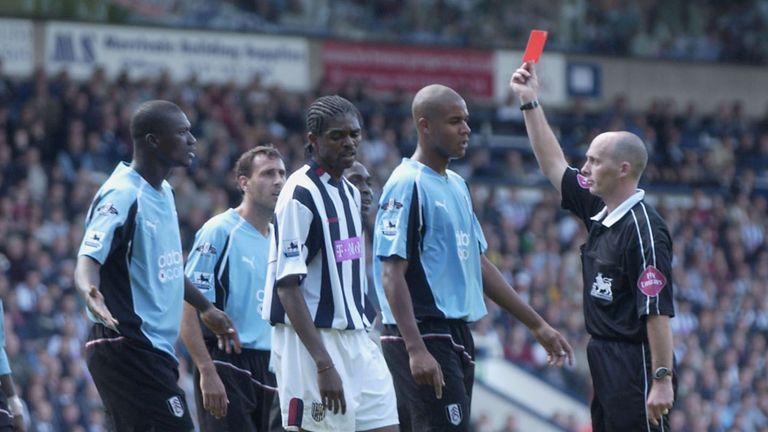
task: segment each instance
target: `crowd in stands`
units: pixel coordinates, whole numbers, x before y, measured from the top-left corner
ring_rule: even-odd
[[[245,86],[171,82],[167,76],[132,81],[125,75],[110,80],[97,68],[90,79],[80,84],[63,73],[48,77],[41,70],[28,79],[16,80],[0,75],[0,296],[4,300],[8,351],[18,388],[29,410],[33,431],[103,431],[104,413],[83,359],[83,343],[89,326],[72,275],[86,210],[95,191],[119,160],[129,160],[132,149],[127,124],[133,109],[142,101],[156,97],[176,101],[188,115],[198,142],[195,166],[190,171],[177,169],[169,179],[175,189],[184,250],[188,250],[196,230],[211,216],[239,201],[231,169],[240,153],[260,143],[274,142],[286,159],[289,172],[303,164],[304,110],[317,95],[338,92],[358,105],[365,119],[365,134],[359,157],[372,171],[379,189],[402,156],[410,156],[416,139],[409,112],[410,94],[376,100],[354,86],[297,94],[263,86],[257,79]],[[644,186],[667,221],[674,240],[674,269],[677,315],[673,322],[679,386],[678,400],[671,414],[672,430],[700,432],[768,431],[768,371],[765,354],[768,331],[768,251],[765,240],[768,214],[764,182],[768,158],[768,118],[745,118],[738,102],[726,103],[715,113],[697,113],[694,107],[681,108],[662,100],[641,112],[627,112],[621,99],[597,112],[585,110],[580,103],[549,114],[574,164],[578,165],[585,146],[598,131],[627,128],[643,136],[652,154]],[[562,370],[546,368],[545,354],[522,325],[489,304],[489,315],[474,326],[478,355],[504,357],[586,402],[591,392],[586,361],[579,251],[586,234],[577,222],[559,209],[559,198],[543,180],[528,149],[498,147],[489,142],[497,131],[513,134],[521,127],[520,119],[506,114],[505,107],[471,106],[474,145],[467,157],[451,166],[469,179],[477,212],[489,242],[488,255],[532,306],[568,337],[576,352],[576,366]],[[568,412],[551,419],[567,430],[583,431]],[[182,386],[191,391],[192,382],[182,363]],[[498,430],[481,421],[478,431]],[[515,430],[513,417],[503,430]],[[483,418],[482,406],[474,414]]]
[[[768,63],[768,2],[760,0],[716,1],[667,0],[639,1],[617,0],[553,0],[545,2],[533,0],[333,0],[192,0],[181,2],[170,0],[111,0],[107,2],[85,2],[77,8],[61,8],[41,11],[89,21],[97,17],[117,19],[132,23],[214,28],[231,30],[307,34],[325,37],[384,40],[399,42],[509,48],[522,48],[532,27],[550,31],[548,42],[550,47],[569,52],[707,61],[722,61],[759,64]]]

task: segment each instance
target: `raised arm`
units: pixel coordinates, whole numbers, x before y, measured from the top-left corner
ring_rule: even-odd
[[[522,107],[532,102],[536,107],[524,110],[523,113],[528,135],[537,161],[542,171],[556,189],[560,192],[562,177],[568,165],[563,152],[546,118],[542,107],[538,105],[538,81],[534,65],[530,63],[525,63],[512,74],[510,81],[510,87],[518,97]]]

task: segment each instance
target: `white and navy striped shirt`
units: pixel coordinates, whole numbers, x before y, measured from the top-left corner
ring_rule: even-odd
[[[288,276],[298,276],[302,293],[316,328],[363,329],[371,325],[365,314],[365,297],[367,289],[365,254],[360,213],[360,195],[358,190],[344,178],[337,181],[312,162],[293,173],[288,179],[279,196],[275,211],[274,238],[270,244],[269,261],[262,317],[272,323],[290,323],[276,291],[276,282]]]

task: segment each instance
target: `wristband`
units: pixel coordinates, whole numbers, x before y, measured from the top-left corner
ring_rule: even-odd
[[[334,364],[332,363],[327,366],[317,370],[317,372],[318,374],[324,372],[333,368],[334,368]]]
[[[527,110],[531,110],[540,106],[539,101],[535,99],[533,100],[528,102],[520,106],[520,110],[523,111]]]
[[[13,416],[19,416],[23,415],[23,403],[18,395],[15,395],[8,398],[7,399],[8,406],[9,410]]]

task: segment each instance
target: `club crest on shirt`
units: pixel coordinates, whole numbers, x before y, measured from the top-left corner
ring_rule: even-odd
[[[206,242],[201,244],[194,249],[202,255],[215,255],[217,254],[217,250],[215,246],[208,242]]]
[[[403,204],[395,199],[396,198],[391,198],[386,202],[382,204],[381,205],[381,209],[385,211],[390,210],[397,210],[402,208]]]
[[[398,219],[394,218],[382,218],[380,223],[381,227],[381,231],[384,236],[396,236],[398,229]]]
[[[589,189],[589,186],[587,178],[581,174],[577,174],[576,176],[579,186],[584,189]]]
[[[286,258],[293,258],[299,256],[300,253],[299,248],[299,244],[298,240],[287,240],[283,249],[283,253]]]
[[[184,416],[184,404],[179,396],[174,396],[166,400],[170,412],[175,416],[180,418]]]
[[[647,296],[655,296],[659,294],[666,285],[667,282],[665,276],[657,269],[654,266],[650,265],[641,273],[636,286]]]
[[[461,405],[457,404],[450,404],[445,406],[447,417],[450,423],[456,426],[460,424],[462,421],[463,416],[462,415]]]
[[[107,202],[96,209],[97,212],[102,215],[118,215],[119,213],[118,211],[111,202]]]
[[[602,273],[598,272],[594,282],[593,281],[591,292],[591,296],[604,300],[609,301],[613,301],[612,288],[612,284],[613,278],[603,277]]]
[[[312,404],[311,411],[311,415],[313,419],[317,422],[321,422],[324,419],[325,415],[325,406],[320,402],[313,402]]]
[[[105,233],[101,231],[90,230],[85,234],[84,244],[89,247],[96,249],[100,249],[103,244],[103,240]]]

